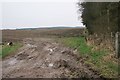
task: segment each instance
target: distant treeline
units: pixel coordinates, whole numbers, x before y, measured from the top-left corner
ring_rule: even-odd
[[[120,8],[120,3],[118,2],[86,2],[80,3],[79,1],[78,5],[80,13],[82,10],[82,16],[81,16],[83,20],[83,24],[85,25],[88,30],[89,34],[94,34],[94,33],[98,34],[111,35],[111,33],[114,34],[118,31],[120,31],[120,25],[119,27],[120,20],[120,16],[119,18],[120,12],[119,14]]]
[[[44,29],[60,29],[73,28],[82,28],[82,26],[64,26],[66,27],[62,26],[58,26],[54,27],[46,27],[34,28],[18,28],[15,30],[31,30]]]

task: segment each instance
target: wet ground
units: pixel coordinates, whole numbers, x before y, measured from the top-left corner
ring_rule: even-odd
[[[91,78],[99,78],[101,77],[97,74],[87,66],[84,64],[83,59],[84,58],[81,58],[77,52],[77,50],[74,50],[70,48],[64,46],[54,41],[54,39],[50,38],[33,38],[35,39],[29,38],[27,38],[23,40],[23,42],[24,46],[18,50],[16,54],[12,55],[9,56],[4,59],[2,65],[3,73],[3,78],[78,78],[82,77]]]

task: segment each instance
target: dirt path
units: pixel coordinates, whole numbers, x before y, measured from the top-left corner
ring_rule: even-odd
[[[73,50],[69,48],[63,46],[58,43],[56,43],[53,39],[47,38],[36,38],[34,39],[28,38],[23,40],[24,46],[18,50],[17,54],[16,54],[5,59],[4,59],[2,64],[3,68],[3,78],[21,78],[19,77],[28,78],[69,78],[67,77],[71,78],[86,77],[91,78],[91,77],[95,78],[99,78],[101,76],[99,76],[92,70],[91,70],[86,66],[82,63],[82,59],[78,56],[76,50]]]

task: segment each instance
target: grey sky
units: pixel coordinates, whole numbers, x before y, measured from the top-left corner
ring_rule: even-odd
[[[16,0],[11,0],[11,2],[10,2],[6,0],[6,2],[3,2],[2,5],[2,28],[6,29],[7,28],[16,28],[25,27],[23,28],[28,27],[38,27],[51,26],[55,27],[53,26],[82,26],[82,24],[80,20],[78,20],[77,7],[76,3],[77,1],[78,0],[73,1],[75,0],[67,0],[63,1],[63,0],[56,2],[58,1],[52,0],[41,0],[37,2],[36,0],[23,0],[23,1],[18,0],[14,1]]]

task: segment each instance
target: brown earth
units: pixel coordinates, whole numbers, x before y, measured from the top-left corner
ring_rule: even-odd
[[[66,29],[63,28],[61,29],[42,29],[28,30],[2,30],[2,41],[5,42],[13,41],[14,42],[19,42],[23,40],[25,38],[29,38],[44,37],[51,37],[49,38],[54,37],[60,37],[58,38],[63,37],[67,37],[71,36],[69,37],[79,36],[83,34],[84,30],[84,28],[64,28]]]
[[[18,34],[14,34],[14,31],[11,31],[12,33],[11,35],[9,31],[5,33],[3,35],[4,39],[6,37],[7,39],[5,40],[10,40],[10,38],[13,39],[11,38],[18,38],[19,41],[20,39],[23,44],[23,48],[22,46],[15,54],[9,56],[4,59],[3,58],[2,65],[2,73],[3,71],[2,76],[4,78],[78,78],[82,77],[91,78],[101,78],[101,77],[96,71],[91,69],[89,66],[84,64],[84,59],[80,57],[80,56],[77,52],[77,51],[70,48],[66,47],[61,44],[57,42],[56,41],[54,37],[46,36],[42,37],[44,36],[39,37],[36,35],[33,36],[33,35],[31,32],[32,36],[28,35],[28,33],[23,35],[23,33],[19,31]],[[10,35],[8,39],[5,35]],[[72,30],[74,31],[72,33],[77,31]],[[20,36],[24,36],[25,37],[20,37]],[[40,35],[42,34],[37,34]],[[14,36],[17,35],[19,36]],[[15,33],[17,33],[16,31]],[[12,37],[10,37],[12,35]]]

